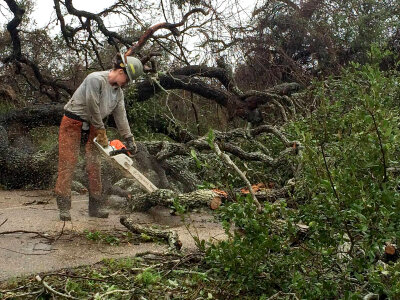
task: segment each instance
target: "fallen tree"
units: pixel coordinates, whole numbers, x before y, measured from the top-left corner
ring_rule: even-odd
[[[214,102],[226,109],[229,119],[240,118],[249,122],[254,126],[261,123],[263,119],[260,109],[265,106],[271,106],[281,115],[283,120],[287,120],[289,114],[302,107],[301,100],[291,96],[300,90],[301,86],[296,83],[283,83],[260,91],[252,90],[245,91],[240,89],[236,82],[231,66],[221,56],[216,61],[216,66],[196,65],[187,64],[162,72],[158,71],[155,61],[151,59],[154,53],[139,53],[156,31],[162,28],[168,29],[173,34],[179,34],[178,27],[182,26],[192,14],[207,14],[207,11],[200,9],[192,9],[184,15],[179,23],[172,24],[165,22],[151,26],[138,37],[127,39],[106,28],[101,18],[106,11],[96,14],[76,10],[71,1],[61,2],[55,0],[55,7],[62,34],[67,46],[75,51],[80,51],[73,45],[80,42],[75,39],[78,32],[89,32],[89,40],[93,41],[95,46],[97,41],[92,33],[90,26],[97,25],[100,34],[108,38],[110,44],[117,47],[122,44],[131,48],[124,55],[136,54],[141,59],[149,76],[137,84],[134,97],[136,101],[145,101],[160,93],[171,94],[171,90],[181,90],[196,94]],[[11,147],[6,132],[16,128],[21,135],[25,135],[28,130],[40,126],[58,126],[63,113],[63,105],[58,103],[65,101],[73,92],[75,88],[65,85],[65,78],[51,79],[44,67],[25,56],[19,29],[26,10],[14,0],[6,0],[7,5],[15,17],[6,25],[11,41],[9,54],[1,58],[3,64],[15,65],[21,74],[29,74],[25,78],[29,85],[46,94],[54,104],[35,105],[7,112],[0,117],[0,125],[6,131],[2,133],[3,151],[0,155],[0,168],[7,170],[0,183],[13,187],[21,187],[23,184],[37,186],[39,176],[37,171],[28,166],[41,168],[47,183],[55,173],[56,151],[39,155],[32,153],[28,155],[18,155],[20,149]],[[152,170],[158,187],[169,189],[173,187],[173,181],[178,182],[184,192],[190,192],[196,189],[198,178],[174,160],[176,156],[190,157],[193,150],[209,153],[213,150],[206,136],[202,137],[180,131],[176,136],[179,140],[175,142],[159,141],[143,143],[144,147],[143,151],[139,151],[137,162],[141,171]],[[300,144],[295,141],[289,141],[275,126],[263,125],[248,130],[236,129],[226,133],[215,131],[215,144],[220,150],[241,160],[257,162],[273,167],[285,162],[287,155],[297,154]],[[277,157],[273,157],[257,150],[247,151],[238,146],[234,140],[255,141],[256,137],[264,133],[276,136],[282,143],[284,147]],[[87,20],[75,28],[69,27],[65,24],[63,6],[67,9],[69,15]],[[18,185],[13,184],[14,178],[10,175],[17,174],[21,179],[26,173],[33,174],[31,179],[29,175]],[[99,49],[95,49],[95,54],[99,61],[101,69],[106,69],[101,60]],[[10,153],[19,158],[10,161],[5,153]],[[35,156],[45,157],[37,162],[31,160]],[[255,143],[254,149],[259,149],[260,143]],[[152,63],[150,69],[148,63]]]
[[[62,116],[62,107],[58,105],[47,109],[43,107],[27,108],[23,110],[12,111],[0,118],[1,140],[0,167],[5,170],[1,179],[2,184],[12,187],[21,187],[25,185],[37,186],[39,177],[41,182],[49,183],[51,178],[55,176],[57,161],[57,146],[51,152],[27,153],[20,148],[11,146],[8,138],[7,129],[20,126],[22,134],[25,128],[54,125]],[[192,160],[191,155],[193,150],[208,153],[213,151],[208,140],[208,135],[200,137],[192,134],[186,134],[182,131],[177,136],[184,136],[181,142],[157,141],[138,143],[139,150],[134,159],[139,170],[146,173],[153,172],[155,183],[159,188],[170,188],[170,185],[179,182],[183,193],[195,190],[199,180],[193,172],[187,168],[187,163],[183,164],[182,157],[187,157],[184,159]],[[276,126],[262,125],[251,129],[236,129],[226,132],[214,131],[215,142],[221,150],[245,161],[261,162],[266,165],[275,167],[285,162],[288,156],[296,155],[301,147],[299,141],[290,141]],[[282,144],[283,149],[277,157],[273,157],[262,152],[258,151],[249,152],[236,145],[236,141],[253,141],[256,148],[261,145],[255,142],[257,137],[264,134],[268,134],[277,137]],[[52,118],[46,118],[47,114],[52,114]],[[25,177],[21,174],[33,174]],[[111,185],[117,181],[112,179]],[[16,181],[15,176],[21,179]]]
[[[236,201],[236,195],[246,196],[250,192],[246,188],[229,191],[225,191],[216,189],[200,189],[187,193],[181,193],[166,189],[160,189],[151,193],[138,196],[133,195],[130,199],[127,200],[127,207],[130,212],[145,212],[155,206],[162,206],[173,209],[178,205],[183,207],[187,210],[191,210],[197,208],[208,208],[212,210],[218,209],[223,202]],[[274,202],[279,199],[288,198],[294,187],[294,182],[289,182],[286,186],[277,189],[271,188],[266,188],[264,184],[252,185],[252,191],[260,201],[265,201]],[[293,205],[288,203],[289,207]]]

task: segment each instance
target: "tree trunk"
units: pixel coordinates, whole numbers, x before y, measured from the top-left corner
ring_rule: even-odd
[[[167,207],[172,207],[176,201],[181,205],[189,209],[197,208],[202,207],[208,207],[214,210],[218,208],[221,205],[223,196],[212,190],[197,190],[193,192],[189,193],[180,194],[170,190],[160,189],[150,194],[146,194],[135,198],[130,199],[128,205],[131,211],[146,211],[155,206],[159,205]]]
[[[7,131],[0,125],[0,184],[4,185],[8,188],[21,188],[28,185],[32,188],[41,188],[46,187],[51,183],[53,176],[56,172],[58,152],[56,147],[47,153],[37,152],[33,154],[23,151],[23,148],[15,148],[9,146]]]
[[[37,106],[32,106],[17,110],[13,110],[6,113],[0,116],[0,124],[6,128],[12,125],[17,124],[24,127],[31,129],[36,127],[45,126],[59,126],[63,115],[63,105],[39,105]]]

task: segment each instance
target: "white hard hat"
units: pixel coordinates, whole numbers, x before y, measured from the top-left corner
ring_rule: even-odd
[[[124,54],[121,53],[122,62],[130,80],[131,81],[139,77],[143,74],[143,66],[140,60],[139,59],[132,56],[127,56],[126,61]]]

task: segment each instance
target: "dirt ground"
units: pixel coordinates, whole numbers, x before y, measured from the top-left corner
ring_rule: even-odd
[[[119,219],[123,211],[119,210],[112,210],[108,219],[89,218],[87,211],[88,201],[88,195],[73,195],[72,200],[72,222],[61,222],[58,218],[58,212],[55,200],[49,191],[19,190],[15,191],[0,191],[0,282],[17,276],[34,274],[96,263],[105,258],[117,258],[130,256],[147,251],[165,251],[168,247],[163,243],[145,242],[123,242],[118,245],[111,245],[107,242],[88,239],[88,232],[106,232],[111,236],[119,236],[128,230],[120,224]],[[160,228],[170,228],[177,231],[183,244],[183,251],[195,250],[195,244],[191,234],[206,240],[213,239],[221,239],[224,235],[221,226],[215,222],[213,216],[206,212],[200,212],[187,214],[183,223],[181,216],[172,216],[169,209],[161,207],[156,207],[145,213],[134,213],[129,215],[140,224],[156,226]],[[31,231],[38,232],[53,239],[47,239],[34,233],[27,233],[22,231]],[[21,231],[9,234],[4,234],[11,231]]]

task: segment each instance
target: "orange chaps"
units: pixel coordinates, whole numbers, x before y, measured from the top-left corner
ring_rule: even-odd
[[[59,133],[59,152],[58,175],[54,191],[55,191],[56,195],[69,198],[71,195],[71,186],[74,170],[78,159],[80,148],[82,126],[83,122],[64,116],[61,122]],[[101,178],[101,167],[99,158],[96,147],[93,142],[93,140],[96,136],[96,129],[90,124],[90,131],[88,140],[85,146],[86,169],[89,180],[89,195],[97,197],[101,196],[102,189]]]

